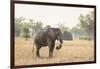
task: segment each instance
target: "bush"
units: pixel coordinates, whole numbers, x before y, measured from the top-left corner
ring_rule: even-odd
[[[64,31],[63,36],[63,40],[73,40],[72,33],[67,31]]]
[[[28,27],[23,27],[22,32],[23,32],[22,37],[26,38],[25,39],[26,41],[28,37],[29,39],[30,35],[29,34],[30,32]]]
[[[87,36],[82,36],[78,38],[81,40],[91,40],[91,38]]]

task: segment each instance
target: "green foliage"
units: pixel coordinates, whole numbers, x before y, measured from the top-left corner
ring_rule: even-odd
[[[17,17],[19,18],[15,18],[15,36],[19,37],[20,36],[25,37],[27,41],[28,36],[29,37],[32,36],[35,32],[40,30],[43,29],[42,25],[44,24],[40,21],[34,22],[33,19],[26,20],[24,17]],[[31,35],[31,33],[32,33],[32,34]]]
[[[70,30],[70,31],[75,34],[81,34],[82,30],[80,28],[74,27]]]
[[[59,27],[63,34],[64,31],[68,31],[70,29],[63,24],[58,24],[58,29]]]
[[[41,30],[43,27],[42,28],[43,24],[42,22],[36,22],[36,24],[35,22],[33,27],[35,31],[35,32]]]
[[[29,19],[30,28],[32,29],[33,33],[42,29],[44,28],[42,27],[43,25],[44,24],[40,21],[35,22],[31,19]]]
[[[64,39],[71,40],[75,37],[72,37],[72,34],[74,34],[74,36],[80,39],[84,39],[85,38],[79,36],[88,36],[90,39],[92,35],[93,38],[94,34],[94,14],[93,13],[95,12],[91,12],[91,13],[84,16],[85,15],[80,14],[79,18],[80,24],[79,22],[78,26],[76,26],[71,29],[68,29],[70,28],[63,24],[58,24],[58,28],[62,31]],[[43,23],[40,21],[35,22],[33,19],[27,19],[27,20],[23,17],[17,17],[19,18],[15,18],[15,36],[17,36],[18,37],[22,35],[23,38],[24,36],[27,41],[27,38],[31,37],[36,31],[41,31],[39,30],[51,28],[51,26],[49,25],[45,25],[47,26],[43,27]]]
[[[88,37],[90,37],[92,40],[92,38],[94,34],[94,21],[93,12],[90,12],[92,13],[85,15],[87,16],[83,16],[82,13],[79,18],[80,22],[80,28],[86,32]],[[91,34],[92,34],[92,35],[91,36]]]
[[[82,36],[78,38],[81,40],[92,40],[88,37],[86,36]]]
[[[21,28],[20,30],[21,27],[19,23],[15,23],[15,36],[20,36],[20,33],[21,31],[20,32]]]
[[[73,38],[71,32],[65,31],[64,30],[63,36],[63,40],[73,40]]]
[[[24,20],[25,22],[25,18],[21,16],[22,17],[15,18],[15,23],[16,23],[19,24],[17,23],[21,24]]]
[[[18,36],[16,37],[20,36],[21,30],[21,23],[26,19],[22,17],[18,17],[20,18],[15,18],[15,36]]]
[[[22,37],[24,37],[27,41],[27,38],[31,37],[30,36],[30,32],[29,27],[27,23],[25,23],[24,25],[23,23],[22,32]]]
[[[46,25],[44,28],[44,29],[48,29],[52,27],[49,25]]]

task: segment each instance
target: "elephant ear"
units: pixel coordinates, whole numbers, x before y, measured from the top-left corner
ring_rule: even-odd
[[[58,34],[61,33],[59,28],[56,28],[55,31],[56,35],[60,35]]]
[[[57,29],[55,32],[56,36],[58,33]]]
[[[50,39],[54,39],[55,37],[55,36],[54,32],[50,29],[48,31],[47,29],[47,34]]]
[[[58,40],[60,33],[59,35],[60,31],[58,29],[55,31],[55,35]]]

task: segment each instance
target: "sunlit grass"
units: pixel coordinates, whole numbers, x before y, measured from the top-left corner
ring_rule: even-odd
[[[35,52],[36,49],[34,47],[34,51],[32,54],[33,42],[32,38],[29,38],[27,41],[23,38],[15,38],[15,65],[29,65],[38,64],[57,63],[62,63],[67,62],[65,63],[74,62],[80,62],[89,61],[93,61],[94,59],[94,43],[93,41],[83,40],[78,40],[68,41],[64,41],[62,48],[60,50],[56,50],[55,48],[53,55],[53,58],[48,58],[48,53],[49,55],[48,48],[48,47],[41,48],[40,53],[43,58],[37,58]],[[57,44],[56,45],[57,47]]]

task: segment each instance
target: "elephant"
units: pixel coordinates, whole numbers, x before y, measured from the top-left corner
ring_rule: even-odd
[[[52,57],[53,51],[55,46],[55,42],[57,39],[60,43],[59,46],[56,47],[57,51],[58,50],[62,47],[63,42],[62,33],[60,29],[58,28],[49,28],[49,29],[38,31],[34,34],[34,43],[36,47],[36,56],[39,57],[40,57],[39,51],[41,47],[43,47],[48,46],[49,50],[49,57]]]

